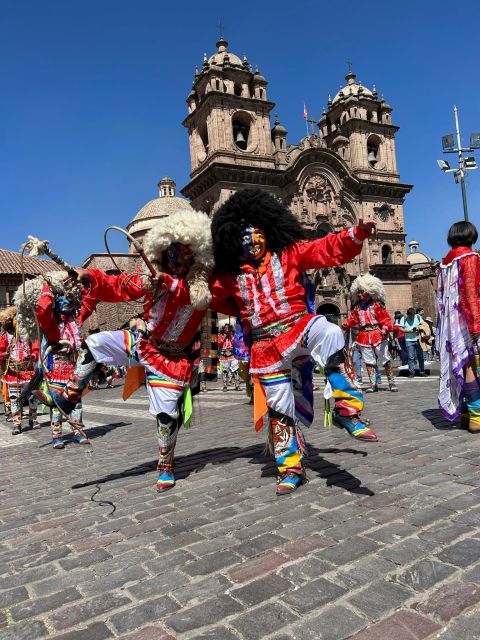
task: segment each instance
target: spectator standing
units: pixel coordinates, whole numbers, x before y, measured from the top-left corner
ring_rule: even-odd
[[[417,358],[420,371],[419,375],[423,377],[426,375],[424,369],[424,358],[423,351],[419,343],[419,328],[422,323],[422,317],[415,313],[415,308],[411,307],[407,309],[407,314],[400,320],[399,325],[404,333],[408,356],[409,377],[415,377],[415,355]]]
[[[393,334],[399,349],[402,368],[408,366],[408,355],[405,338],[404,332],[400,324],[403,317],[402,312],[398,310],[394,312]]]

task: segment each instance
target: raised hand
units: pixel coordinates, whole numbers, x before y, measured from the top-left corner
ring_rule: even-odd
[[[364,220],[363,219],[359,219],[357,226],[358,230],[362,231],[367,237],[368,237],[372,236],[376,234],[376,225],[375,223],[370,221],[364,222]]]
[[[88,270],[81,268],[75,268],[71,270],[76,274],[77,279],[84,285],[88,286],[90,284]]]

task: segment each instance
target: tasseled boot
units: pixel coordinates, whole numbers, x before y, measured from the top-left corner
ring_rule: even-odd
[[[392,392],[398,392],[398,388],[395,383],[393,371],[392,363],[393,362],[389,361],[385,364],[385,371],[386,373],[389,386],[389,390]]]
[[[159,493],[164,492],[174,487],[175,483],[174,470],[174,451],[179,428],[180,424],[178,419],[172,417],[165,413],[161,413],[157,415],[157,429],[159,445],[159,458],[157,468],[158,474],[156,484],[156,488]]]
[[[360,390],[355,388],[343,371],[343,367],[339,366],[335,366],[335,360],[332,365],[329,361],[325,370],[327,374],[327,378],[332,390],[332,394],[335,401],[335,406],[332,417],[337,426],[346,429],[350,436],[358,440],[374,442],[378,441],[377,434],[361,419],[360,415],[364,405],[363,396]]]
[[[279,495],[286,495],[292,493],[302,484],[306,482],[306,478],[302,460],[301,438],[294,424],[293,419],[270,409],[270,426],[271,444],[276,461],[278,472],[276,493]]]
[[[376,381],[376,370],[374,366],[366,364],[369,380],[369,384],[365,389],[365,393],[371,393],[378,392],[378,385]]]

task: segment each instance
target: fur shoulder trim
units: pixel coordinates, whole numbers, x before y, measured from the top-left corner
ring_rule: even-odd
[[[351,290],[352,302],[354,303],[359,300],[359,291],[365,291],[370,295],[373,300],[377,300],[384,305],[386,304],[386,293],[384,285],[380,279],[368,273],[359,276],[352,282]]]
[[[65,289],[64,282],[68,276],[67,271],[52,271],[36,277],[25,282],[25,292],[22,284],[19,286],[14,297],[14,303],[17,310],[17,320],[19,333],[22,338],[34,340],[38,337],[35,317],[36,309],[45,284],[47,283],[53,294],[65,294]]]
[[[206,309],[210,303],[211,295],[208,286],[208,278],[214,266],[211,231],[211,221],[205,213],[188,209],[184,209],[162,219],[154,225],[146,235],[143,242],[143,247],[147,256],[158,268],[161,264],[163,252],[174,242],[178,242],[190,247],[194,255],[194,262],[186,277],[190,290],[191,304],[198,309]]]

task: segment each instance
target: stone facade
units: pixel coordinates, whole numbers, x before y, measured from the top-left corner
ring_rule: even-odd
[[[376,221],[378,234],[366,244],[361,255],[345,268],[323,270],[310,274],[316,286],[316,303],[320,310],[344,318],[348,312],[349,300],[345,286],[360,272],[371,271],[382,278],[388,288],[388,311],[411,306],[411,289],[406,258],[403,206],[405,197],[413,186],[401,183],[396,161],[395,136],[399,128],[392,123],[392,108],[375,91],[363,86],[352,72],[347,74],[345,86],[328,103],[328,108],[316,124],[317,130],[295,144],[287,144],[287,132],[276,115],[272,128],[270,118],[274,103],[267,98],[267,82],[257,69],[254,73],[247,61],[228,51],[228,43],[222,39],[217,42],[217,52],[209,58],[205,57],[201,71],[196,72],[192,89],[187,99],[188,115],[182,124],[188,129],[191,161],[191,179],[181,192],[192,201],[193,208],[212,213],[236,190],[254,186],[268,190],[284,202],[301,221],[313,238],[353,225],[360,219]]]

